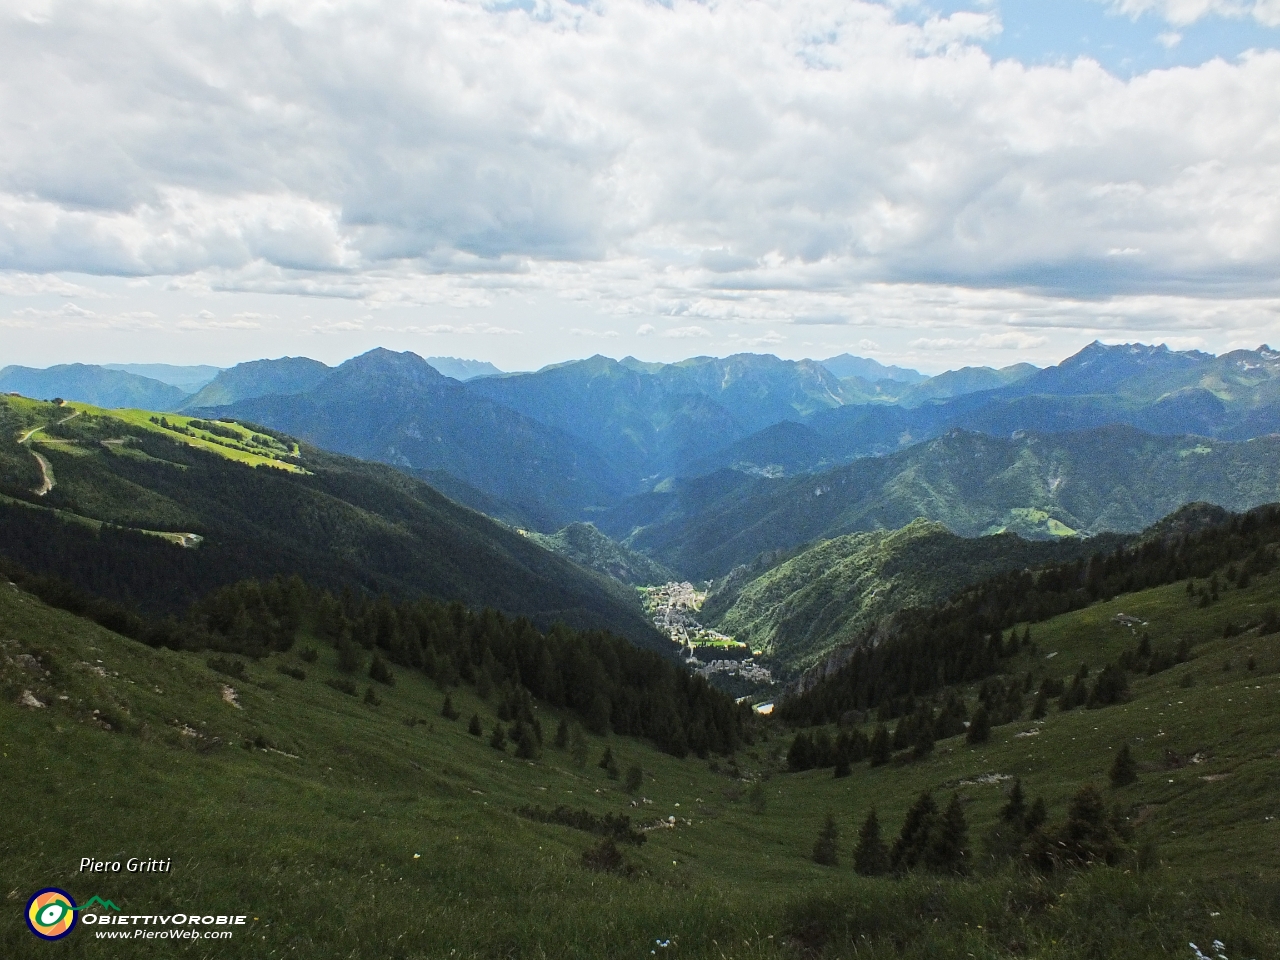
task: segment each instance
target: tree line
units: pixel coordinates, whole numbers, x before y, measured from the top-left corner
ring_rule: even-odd
[[[245,581],[219,589],[191,604],[184,616],[148,617],[80,589],[65,580],[33,574],[0,557],[0,573],[50,604],[90,619],[111,630],[152,646],[259,657],[291,649],[302,631],[335,647],[339,669],[350,674],[366,670],[374,681],[391,682],[388,663],[420,672],[447,690],[465,682],[484,698],[498,692],[500,715],[507,719],[533,722],[531,697],[576,715],[590,732],[646,738],[673,756],[731,754],[750,737],[751,711],[664,657],[605,631],[578,631],[558,623],[541,632],[528,619],[429,599],[397,601],[344,589],[339,593],[310,587],[297,577]]]
[[[1185,580],[1213,578],[1216,570],[1233,564],[1237,585],[1272,570],[1277,561],[1275,542],[1280,541],[1280,506],[1270,505],[1230,517],[1221,524],[1193,532],[1148,539],[1079,561],[998,575],[962,591],[945,602],[933,606],[903,610],[865,632],[847,663],[804,693],[781,702],[775,714],[785,722],[800,727],[835,722],[848,711],[878,710],[882,717],[897,717],[914,709],[917,699],[954,685],[976,682],[1000,673],[1002,661],[1017,653],[1021,637],[1005,638],[1004,631],[1018,624],[1038,622],[1123,594]]]

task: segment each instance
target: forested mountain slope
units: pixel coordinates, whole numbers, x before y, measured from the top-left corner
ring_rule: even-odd
[[[864,459],[822,473],[777,480],[754,478],[730,471],[673,485],[673,490],[634,499],[595,520],[601,530],[691,577],[719,576],[760,553],[860,531],[900,528],[920,516],[941,522],[956,534],[971,536],[1005,530],[1038,537],[1139,530],[1187,502],[1208,501],[1237,511],[1280,499],[1280,437],[1265,437],[1241,443],[1148,434],[1126,427],[1106,427],[1082,432],[1000,438],[959,430],[888,456]]]
[[[612,629],[644,644],[666,649],[643,615],[632,591],[581,568],[394,469],[295,444],[290,438],[229,423],[46,404],[0,397],[0,553],[36,572],[73,580],[94,593],[158,612],[176,612],[215,587],[251,577],[297,574],[315,585],[405,596],[429,595],[526,615],[545,625],[559,618],[577,626]],[[38,496],[43,476],[54,484]]]

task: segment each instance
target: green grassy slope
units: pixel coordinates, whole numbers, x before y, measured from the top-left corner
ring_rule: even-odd
[[[1072,539],[1058,543],[1027,541],[1010,534],[968,539],[953,535],[941,524],[919,519],[899,530],[855,534],[824,541],[767,571],[723,597],[713,594],[704,610],[712,626],[763,652],[769,664],[788,676],[809,668],[840,646],[853,642],[872,623],[901,608],[937,603],[967,585],[1006,570],[1070,560],[1104,549],[1100,543]]]
[[[730,764],[674,759],[617,737],[610,744],[623,770],[635,762],[646,770],[639,806],[595,764],[606,741],[590,737],[585,767],[549,745],[538,762],[518,762],[465,732],[472,711],[492,727],[495,708],[464,687],[451,693],[463,719],[440,718],[443,693],[405,671],[373,707],[324,685],[334,674],[332,649],[311,665],[289,652],[250,665],[244,682],[212,672],[201,655],[155,650],[127,641],[0,584],[0,804],[7,813],[0,865],[10,890],[10,919],[0,926],[0,955],[36,956],[34,941],[20,921],[21,903],[39,886],[61,886],[82,901],[97,894],[136,914],[191,910],[246,914],[252,919],[229,943],[167,945],[173,956],[444,957],[800,957],[828,937],[831,957],[1191,957],[1186,943],[1222,939],[1231,958],[1275,956],[1280,949],[1280,817],[1274,788],[1280,777],[1280,653],[1276,636],[1220,638],[1225,620],[1241,622],[1280,600],[1280,574],[1273,573],[1201,610],[1176,586],[1124,597],[1032,627],[1036,645],[1009,669],[1065,676],[1083,659],[1096,667],[1135,643],[1129,630],[1110,621],[1120,611],[1145,618],[1156,645],[1193,640],[1190,662],[1134,683],[1130,703],[998,726],[986,745],[946,739],[923,762],[855,767],[851,777],[777,772],[788,736],[770,732]],[[1055,820],[1082,781],[1104,782],[1115,750],[1126,742],[1137,754],[1140,781],[1107,795],[1137,824],[1142,864],[1035,880],[986,867],[979,838],[993,825],[1011,775],[1046,801]],[[978,876],[970,881],[859,879],[849,866],[856,827],[873,803],[891,840],[912,798],[923,788],[964,797]],[[513,806],[562,804],[650,823],[674,816],[675,828],[652,830],[644,847],[623,849],[638,872],[629,878],[586,871],[579,860],[593,836],[515,817]],[[75,870],[82,858],[173,857],[171,874],[86,876]],[[155,956],[156,943],[101,944],[84,924],[58,948],[67,956]],[[828,810],[842,831],[840,866],[819,868],[807,855]],[[276,671],[278,664],[307,671],[301,682]],[[48,706],[19,707],[24,690]],[[223,699],[223,684],[235,687],[239,708]]]
[[[526,614],[545,624],[559,617],[574,626],[607,626],[645,645],[664,646],[645,618],[632,590],[574,565],[394,469],[266,437],[258,444],[241,442],[257,432],[221,423],[217,428],[240,437],[232,440],[196,427],[189,436],[151,422],[151,414],[135,411],[106,411],[80,406],[62,407],[0,397],[0,552],[31,570],[70,579],[92,591],[159,612],[178,612],[207,591],[246,578],[298,573],[313,583],[405,595],[424,594]],[[196,534],[203,539],[197,549],[177,549],[155,537],[132,537],[115,529],[99,530],[103,523],[133,530]],[[32,447],[47,460],[57,484],[45,496],[33,496],[40,477]],[[170,425],[189,425],[191,418],[173,416]],[[16,442],[36,429],[26,444]]]

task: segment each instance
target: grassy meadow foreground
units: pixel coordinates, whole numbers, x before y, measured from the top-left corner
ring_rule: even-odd
[[[635,739],[575,733],[564,750],[552,743],[560,716],[546,704],[536,706],[546,741],[533,761],[489,744],[500,699],[464,683],[446,691],[458,719],[442,717],[446,692],[416,671],[394,667],[395,685],[373,682],[362,665],[356,695],[346,694],[333,645],[303,630],[291,649],[252,660],[149,648],[0,583],[1,807],[6,813],[0,857],[11,917],[0,929],[0,955],[263,957],[802,957],[1190,957],[1220,939],[1230,960],[1280,956],[1280,643],[1254,628],[1224,638],[1224,624],[1247,626],[1280,601],[1280,573],[1272,572],[1202,608],[1177,584],[1126,595],[1032,626],[1033,642],[1003,667],[1008,676],[1070,678],[1083,661],[1096,672],[1136,644],[1136,629],[1112,621],[1119,612],[1143,620],[1157,649],[1189,640],[1190,660],[1150,676],[1132,677],[1128,702],[997,725],[986,743],[970,745],[962,735],[939,741],[925,759],[856,764],[846,779],[824,770],[785,772],[791,732],[764,720],[734,757],[675,758]],[[1116,865],[1039,875],[986,855],[1013,777],[1059,821],[1082,783],[1095,783],[1134,829],[1129,853]],[[135,914],[189,910],[249,915],[250,923],[222,942],[102,942],[85,923],[57,945],[38,944],[19,919],[28,895],[45,885],[65,888],[82,903],[96,894]],[[862,878],[851,867],[859,825],[873,804],[890,843],[917,795],[927,787],[943,807],[954,792],[964,801],[972,877]],[[619,844],[626,866],[589,870],[583,858],[599,836],[514,812],[562,806],[596,815],[621,814],[646,833],[642,846]],[[170,874],[81,874],[80,858],[109,859],[173,858]],[[815,840],[828,812],[839,829],[837,866],[820,866],[811,859]],[[1127,743],[1138,763],[1138,782],[1118,789],[1107,784],[1116,751]],[[598,765],[607,747],[621,776]],[[632,766],[644,775],[627,789]],[[483,733],[467,732],[474,713]]]

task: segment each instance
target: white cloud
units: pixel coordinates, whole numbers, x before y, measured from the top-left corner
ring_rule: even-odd
[[[610,330],[600,331],[582,328],[571,328],[569,332],[574,336],[592,338],[605,338],[610,339],[619,337],[618,331],[614,330]]]
[[[185,0],[92,0],[68,5],[32,0],[0,10],[0,138],[0,295],[89,297],[58,272],[147,278],[168,292],[332,298],[383,310],[415,305],[485,312],[506,296],[555,296],[644,336],[658,335],[655,317],[681,324],[661,336],[757,339],[800,322],[815,339],[849,327],[911,328],[914,340],[973,343],[1008,326],[1077,331],[1125,323],[1140,331],[1214,322],[1242,330],[1280,290],[1280,139],[1280,52],[1119,79],[1089,59],[1038,68],[990,58],[980,47],[1001,25],[983,10],[907,23],[888,5],[857,0],[541,1],[528,10],[476,0],[267,0],[256,6]],[[1158,14],[1175,29],[1211,14],[1280,23],[1280,0],[1106,0],[1121,15]],[[420,334],[519,335],[508,323],[467,320],[386,328]],[[375,329],[345,320],[314,326],[350,333]],[[553,323],[562,334],[591,328],[576,317]]]
[[[785,342],[787,338],[770,329],[767,333],[756,337],[744,337],[734,334],[729,335],[728,340],[734,349],[744,348],[753,349],[764,347],[772,347]]]
[[[1187,26],[1207,16],[1235,18],[1251,17],[1266,26],[1280,26],[1280,0],[1105,0],[1112,9],[1135,18],[1149,12],[1159,16],[1176,26]]]
[[[1043,336],[1034,336],[1023,333],[1010,332],[1001,334],[985,334],[975,337],[961,339],[951,338],[919,338],[911,342],[909,346],[914,349],[935,351],[942,350],[949,351],[959,349],[1002,350],[1012,350],[1027,351],[1042,346],[1048,342],[1048,338]]]

